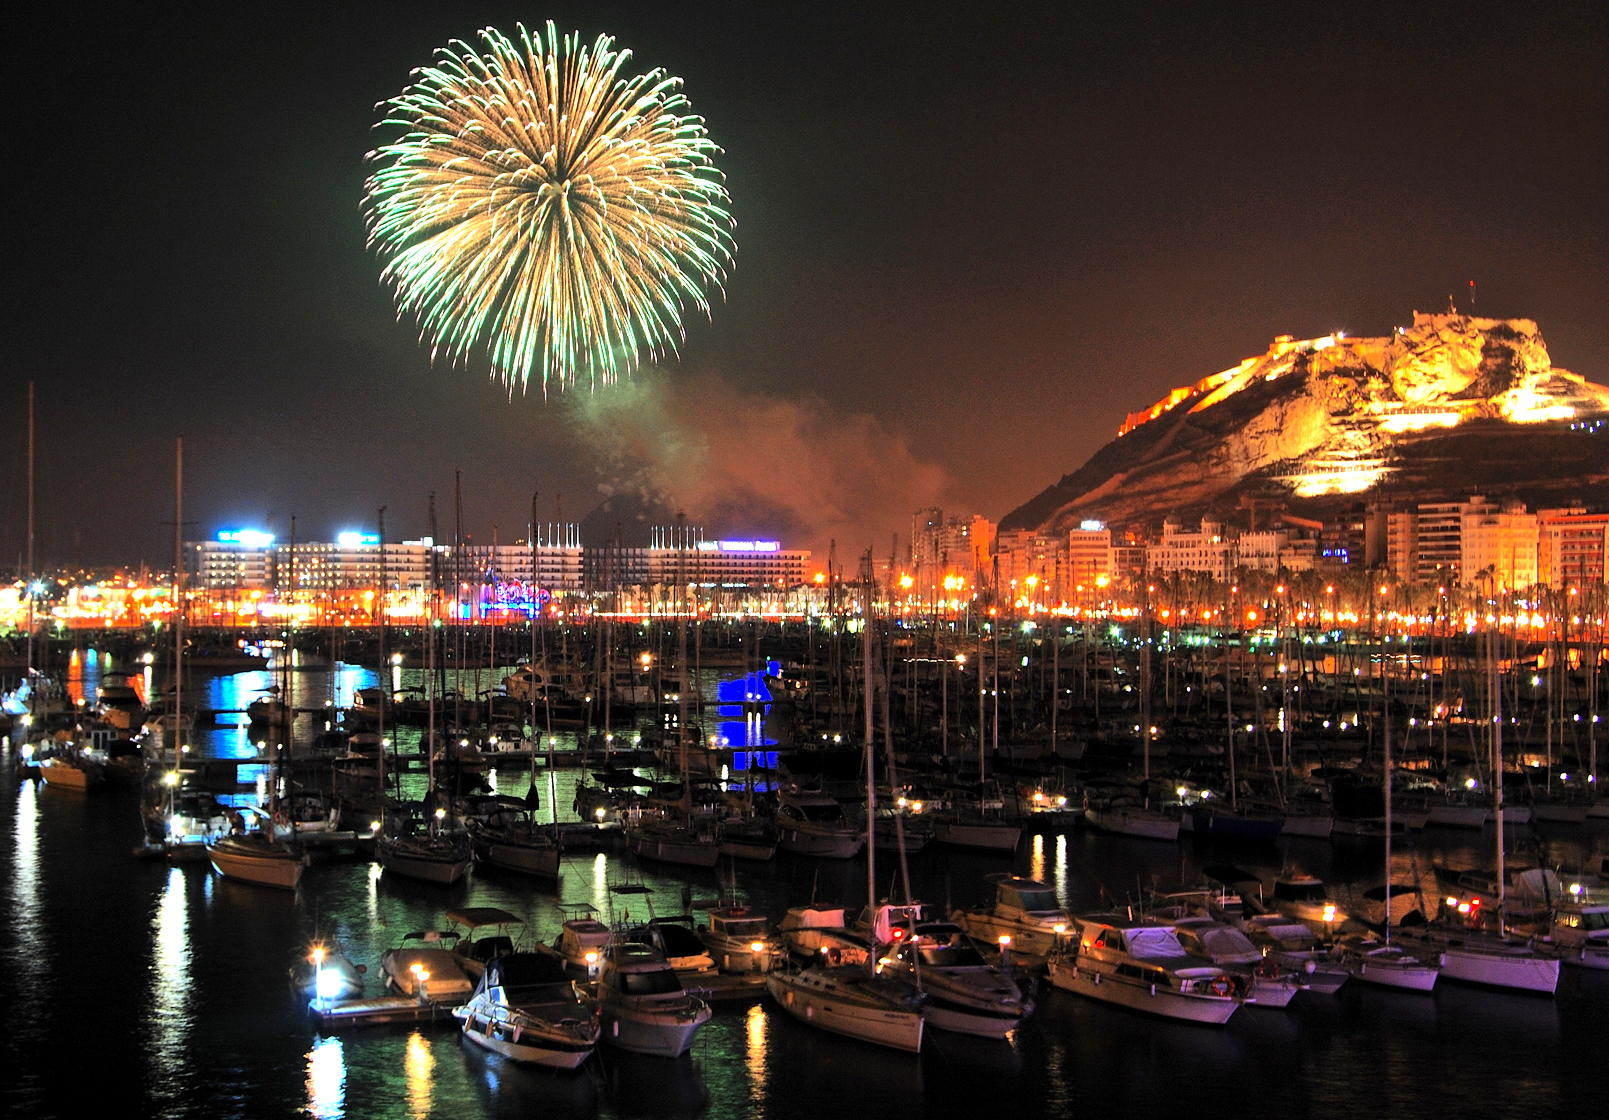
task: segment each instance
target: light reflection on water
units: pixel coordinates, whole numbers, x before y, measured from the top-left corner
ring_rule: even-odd
[[[191,951],[184,870],[175,866],[168,871],[167,884],[160,897],[152,921],[153,947],[151,997],[146,1023],[150,1064],[154,1076],[152,1095],[170,1111],[181,1103],[190,1075],[187,1048],[191,1032]]]
[[[308,1104],[306,1112],[316,1120],[339,1120],[344,1114],[346,1071],[341,1039],[335,1036],[318,1038],[308,1054],[306,1083]]]
[[[408,1103],[415,1120],[423,1120],[430,1115],[432,1103],[432,1091],[435,1062],[430,1042],[416,1030],[408,1039],[405,1061]]]
[[[756,1004],[749,1009],[746,1022],[747,1052],[746,1066],[749,1078],[749,1100],[757,1106],[763,1103],[769,1078],[767,1074],[767,1020],[763,1005]]]
[[[1038,881],[1043,881],[1045,874],[1044,842],[1045,838],[1043,834],[1035,833],[1031,839],[1031,857],[1029,873],[1029,877]]]
[[[14,972],[15,998],[9,1008],[10,1028],[24,1037],[40,1031],[44,1024],[44,1008],[49,979],[49,959],[43,943],[42,912],[42,881],[40,861],[40,783],[26,782],[19,786],[14,805],[12,872],[9,893],[11,930],[15,946],[6,967]],[[12,1070],[19,1089],[36,1090],[40,1079],[32,1067]]]

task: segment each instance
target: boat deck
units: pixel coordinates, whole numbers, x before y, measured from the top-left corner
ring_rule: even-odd
[[[453,1022],[452,1008],[445,1004],[432,1002],[421,1003],[413,997],[393,996],[387,997],[340,1000],[311,1000],[308,1006],[309,1012],[323,1029],[346,1029],[402,1023]]]

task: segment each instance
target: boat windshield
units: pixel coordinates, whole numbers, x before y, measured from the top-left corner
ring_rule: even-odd
[[[830,823],[838,820],[842,814],[841,808],[836,804],[828,805],[815,805],[793,806],[794,811],[807,821],[822,823]]]
[[[622,991],[629,995],[655,995],[675,993],[682,991],[681,985],[674,971],[667,968],[643,972],[626,972],[621,974]]]
[[[1060,905],[1053,890],[1018,889],[1013,891],[1019,908],[1028,912],[1055,912],[1060,910]]]
[[[925,966],[938,967],[986,966],[986,963],[974,947],[964,942],[950,944],[926,945],[921,947],[922,962]]]
[[[1280,880],[1275,883],[1274,895],[1276,899],[1295,902],[1323,902],[1326,897],[1326,888],[1320,880]]]
[[[757,939],[763,939],[767,934],[767,921],[763,919],[728,920],[721,923],[720,931],[733,938],[750,940]]]
[[[1593,931],[1609,929],[1609,911],[1582,911],[1580,928],[1589,931]]]

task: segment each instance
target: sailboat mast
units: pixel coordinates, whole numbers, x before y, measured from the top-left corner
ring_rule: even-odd
[[[873,582],[872,553],[868,548],[863,565],[862,572],[863,602],[862,635],[864,734],[866,765],[866,782],[867,876],[869,937],[875,939],[876,906],[875,827],[876,792],[874,774],[874,694],[871,627],[874,612],[872,598]],[[874,971],[875,949],[873,945],[874,951],[868,954],[868,969]]]
[[[384,515],[387,507],[383,505],[378,510],[378,568],[376,598],[376,619],[378,623],[378,680],[380,699],[377,724],[379,741],[377,753],[378,805],[380,822],[384,824],[384,806],[386,798],[385,753],[385,714],[389,691],[388,668],[386,663],[385,634],[385,540]]]
[[[182,543],[183,440],[179,436],[176,440],[175,508],[174,519],[174,557],[175,567],[173,580],[174,608],[174,705],[173,729],[174,771],[178,771],[179,765],[182,713],[182,661],[184,612],[182,606],[184,571]]]
[[[1494,810],[1496,829],[1496,868],[1499,933],[1505,928],[1506,885],[1504,819],[1502,683],[1501,666],[1501,626],[1502,600],[1500,595],[1497,601],[1496,620],[1488,636],[1493,653],[1491,671],[1493,706],[1493,740]]]
[[[432,838],[437,834],[434,812],[436,797],[436,787],[434,771],[434,759],[436,739],[436,699],[435,660],[437,605],[440,598],[440,570],[434,543],[432,549],[430,590],[426,610],[426,649],[425,684],[427,704],[427,735],[424,748],[427,761],[427,806],[431,810],[426,828]],[[429,498],[429,523],[430,533],[433,543],[437,532],[434,492]],[[456,539],[453,560],[456,567],[458,560]],[[457,584],[455,579],[455,597]]]
[[[28,703],[30,714],[35,708],[33,666],[36,597],[34,559],[35,517],[35,386],[31,380],[28,385],[27,456],[27,515],[25,588],[28,598],[28,627],[26,661],[24,678],[28,688]]]
[[[1382,633],[1381,648],[1383,679],[1382,685],[1384,717],[1383,723],[1384,803],[1385,837],[1385,904],[1384,923],[1387,945],[1390,941],[1392,874],[1391,864],[1393,811],[1392,776],[1393,772],[1391,727],[1389,703],[1389,674],[1384,672],[1385,667],[1386,641]]]

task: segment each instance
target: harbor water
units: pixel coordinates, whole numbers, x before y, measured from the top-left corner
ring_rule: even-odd
[[[319,1033],[287,983],[287,971],[315,938],[339,941],[379,994],[379,955],[410,931],[442,927],[449,906],[495,905],[527,918],[531,935],[550,942],[560,929],[560,902],[585,902],[611,914],[610,882],[642,881],[658,914],[673,914],[735,885],[749,903],[773,917],[812,899],[858,906],[866,899],[865,863],[789,858],[696,871],[639,863],[626,852],[567,854],[558,885],[478,867],[452,890],[394,878],[365,860],[318,853],[294,894],[222,880],[206,864],[174,867],[129,856],[141,839],[137,791],[105,786],[80,794],[17,779],[17,750],[6,751],[0,858],[8,874],[0,916],[0,1000],[5,1008],[3,1097],[11,1115],[72,1117],[111,1104],[115,1113],[165,1117],[524,1117],[1121,1116],[1598,1116],[1609,1099],[1609,974],[1566,968],[1553,999],[1443,983],[1428,995],[1346,985],[1335,997],[1302,993],[1284,1010],[1245,1008],[1221,1029],[1157,1020],[1043,987],[1035,1011],[1005,1043],[929,1031],[919,1056],[881,1050],[807,1027],[765,1000],[720,1004],[685,1058],[670,1061],[603,1049],[576,1074],[525,1069],[462,1043],[453,1023]],[[1014,857],[933,847],[909,859],[912,893],[941,909],[985,901],[984,875],[1008,869],[1046,881],[1073,912],[1120,905],[1142,892],[1201,882],[1203,866],[1229,862],[1268,878],[1287,870],[1319,875],[1341,897],[1379,882],[1378,850],[1297,839],[1248,846],[1188,837],[1176,845],[1070,829],[1026,833]],[[1491,828],[1481,832],[1424,831],[1398,854],[1394,879],[1490,863]],[[1544,830],[1530,843],[1549,865],[1576,866],[1604,842],[1601,824]],[[317,695],[342,704],[374,674],[344,670],[296,673],[296,706]],[[211,679],[204,705],[241,709],[270,682],[265,673]],[[246,758],[257,752],[247,729],[224,727],[198,737],[197,753]],[[578,770],[541,776],[543,811],[567,815]],[[879,856],[877,894],[903,894],[896,858]],[[530,779],[524,770],[499,771],[497,791],[522,795]]]

